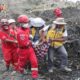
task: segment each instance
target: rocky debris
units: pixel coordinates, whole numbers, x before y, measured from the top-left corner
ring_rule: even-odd
[[[69,54],[69,67],[71,67],[73,71],[70,73],[63,72],[57,69],[55,69],[53,74],[51,75],[53,79],[54,80],[79,80],[80,78],[80,9],[75,8],[71,7],[67,7],[69,8],[63,8],[62,11],[63,11],[63,15],[65,19],[68,24],[67,25],[68,33],[74,41],[70,43],[66,43],[65,46]],[[27,9],[27,12],[25,9],[24,13],[28,15],[30,16],[28,17],[38,17],[36,16],[41,17],[48,23],[46,24],[51,24],[52,22],[55,18],[52,10],[41,11],[37,11],[29,13]],[[10,73],[12,72],[11,70],[8,76],[3,79],[2,78],[4,77],[2,77],[3,75],[2,70],[6,69],[5,68],[4,64],[3,64],[2,60],[3,58],[1,53],[0,55],[0,80],[19,80],[21,79],[20,74],[18,74],[15,76],[11,76]],[[29,75],[24,75],[26,76],[22,76],[23,80],[31,80],[31,76]],[[16,19],[19,14],[14,12],[10,13],[12,15],[10,16]],[[46,74],[47,79],[44,79],[45,80],[49,80],[49,74]],[[48,72],[43,72],[46,73]],[[43,80],[43,79],[39,79],[42,80]],[[76,40],[77,39],[79,40]],[[0,51],[1,52],[1,49]]]

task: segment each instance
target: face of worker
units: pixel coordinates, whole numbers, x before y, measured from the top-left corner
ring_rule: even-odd
[[[9,29],[9,26],[7,22],[2,22],[1,25],[2,29],[7,30]]]
[[[23,28],[29,28],[29,24],[27,23],[22,23],[19,25]]]
[[[38,31],[41,30],[44,26],[40,26],[42,27],[36,27],[37,32]]]
[[[60,25],[56,24],[56,30],[58,31],[62,31],[64,29],[64,25]]]
[[[6,30],[10,29],[9,28],[9,26],[7,25],[3,25],[3,29]]]
[[[15,23],[12,23],[10,24],[11,28],[15,28],[16,27]]]

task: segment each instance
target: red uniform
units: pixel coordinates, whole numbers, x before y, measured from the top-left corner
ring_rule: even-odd
[[[6,65],[6,67],[9,67],[11,62],[15,67],[17,60],[17,56],[16,51],[17,53],[17,48],[15,47],[17,47],[15,43],[10,42],[6,42],[5,39],[15,40],[14,39],[14,38],[10,36],[10,29],[9,29],[5,31],[4,30],[0,31],[1,36],[2,46],[3,55]]]
[[[17,38],[19,46],[19,54],[18,65],[18,69],[17,67],[18,71],[20,71],[22,74],[24,70],[24,66],[25,66],[27,61],[30,61],[31,63],[32,76],[33,78],[37,78],[38,76],[38,65],[37,61],[36,56],[33,49],[31,44],[29,38],[30,31],[29,28],[23,29],[22,28],[18,30]]]
[[[11,54],[13,54],[12,57],[12,62],[15,67],[17,65],[18,57],[18,44],[14,43],[10,43],[14,46],[11,46],[14,48],[11,48]],[[16,40],[17,32],[15,30],[11,29],[10,30],[10,38],[11,36],[14,40],[15,37]]]

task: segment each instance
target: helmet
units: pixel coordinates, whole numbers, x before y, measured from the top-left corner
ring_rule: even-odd
[[[4,25],[8,25],[8,20],[6,19],[1,19],[1,24]]]
[[[67,24],[64,19],[65,18],[56,18],[56,20],[52,22],[55,24],[60,25],[66,25]]]
[[[57,9],[53,9],[55,10],[53,11],[56,17],[61,17],[62,16],[62,12],[60,8],[55,8]]]
[[[29,21],[28,17],[25,15],[20,15],[17,19],[18,22],[21,23],[28,23]]]
[[[9,24],[17,22],[14,20],[16,19],[9,19],[8,22]]]
[[[9,21],[6,19],[1,19],[1,24],[3,22],[4,23]]]
[[[41,27],[45,25],[45,22],[42,18],[38,17],[33,19],[32,20],[30,24],[35,27]]]

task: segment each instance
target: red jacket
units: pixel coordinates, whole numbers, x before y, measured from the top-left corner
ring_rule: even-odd
[[[24,29],[20,28],[18,31],[17,35],[17,39],[19,46],[27,46],[30,42],[29,38],[30,30],[29,28]]]
[[[5,31],[1,30],[0,33],[0,38],[2,42],[2,47],[7,48],[5,49],[9,49],[14,48],[14,43],[10,42],[6,42],[5,39],[14,40],[14,37],[11,37],[10,34],[10,29]]]

